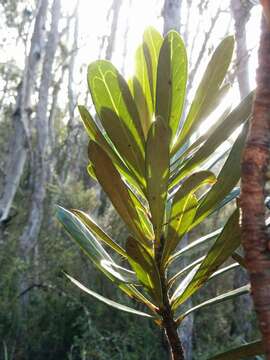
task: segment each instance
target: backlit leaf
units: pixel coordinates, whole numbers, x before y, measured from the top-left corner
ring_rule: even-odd
[[[170,128],[172,132],[172,137],[171,141],[173,142],[176,135],[184,104],[185,99],[187,76],[187,59],[186,50],[183,41],[177,32],[171,30],[166,36],[161,47],[159,57],[157,75],[156,112],[156,117],[160,116]]]
[[[185,301],[205,283],[209,278],[219,267],[223,263],[228,259],[240,244],[239,210],[237,208],[224,226],[223,230],[211,248],[208,252],[206,257],[195,272],[191,279],[188,274],[188,281],[182,280],[186,283],[184,288],[181,283],[174,293],[171,300],[173,309],[175,309]]]
[[[231,61],[234,44],[234,40],[232,36],[227,36],[220,44],[215,51],[205,71],[202,79],[199,85],[191,105],[189,112],[173,149],[173,155],[183,145],[188,137],[197,129],[204,117],[208,107],[212,107],[213,102],[216,97],[216,95],[220,88],[224,79]]]
[[[126,82],[113,65],[109,61],[100,60],[90,64],[88,68],[88,84],[95,107],[103,126],[111,140],[129,167],[142,184],[144,177],[144,137],[138,111]]]
[[[70,281],[72,282],[82,290],[93,297],[102,302],[114,308],[133,314],[145,317],[151,318],[154,317],[149,314],[136,310],[125,305],[120,304],[107,298],[106,298],[99,294],[91,290],[72,277],[70,275],[66,274]]]
[[[170,132],[168,128],[161,118],[157,118],[155,122],[152,125],[148,134],[146,146],[146,171],[147,193],[147,197],[149,204],[154,230],[156,237],[156,243],[159,244],[164,216],[165,206],[167,194],[169,175],[169,154]]]

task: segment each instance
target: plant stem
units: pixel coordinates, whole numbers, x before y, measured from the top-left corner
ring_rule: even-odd
[[[160,239],[159,245],[155,252],[155,258],[159,271],[161,283],[163,298],[163,307],[159,309],[159,313],[163,320],[162,325],[165,331],[165,334],[167,339],[171,354],[171,360],[184,360],[184,354],[182,346],[177,330],[177,325],[174,319],[173,314],[169,300],[168,293],[168,285],[167,280],[166,271],[161,263],[162,255],[164,247],[164,239],[162,235]]]
[[[171,354],[171,360],[184,360],[184,355],[182,345],[177,332],[177,326],[175,321],[174,321],[170,306],[169,306],[160,311],[160,313],[163,319],[163,325],[168,343],[170,348]]]

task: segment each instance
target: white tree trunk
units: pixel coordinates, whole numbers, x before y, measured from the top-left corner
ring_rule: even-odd
[[[31,164],[32,186],[32,191],[31,204],[27,223],[19,240],[21,257],[25,264],[26,268],[26,272],[21,275],[20,289],[22,294],[29,286],[29,275],[27,271],[27,267],[30,261],[30,252],[37,246],[37,242],[43,218],[44,208],[44,201],[46,193],[46,187],[48,179],[48,174],[49,168],[47,159],[48,149],[48,100],[49,90],[52,80],[52,67],[59,39],[58,25],[60,17],[60,0],[54,0],[52,7],[52,17],[51,26],[46,46],[39,91],[39,99],[37,107],[35,122],[37,135],[36,146],[33,155],[33,160]],[[22,300],[23,310],[26,310],[28,297],[23,295]]]
[[[34,28],[29,53],[26,59],[24,72],[22,81],[18,89],[18,93],[17,97],[16,106],[12,116],[13,132],[10,139],[9,152],[6,163],[5,176],[3,190],[0,196],[0,223],[5,221],[9,218],[10,211],[23,171],[27,155],[27,149],[30,141],[29,136],[29,121],[31,110],[31,96],[33,92],[36,79],[38,66],[42,57],[42,54],[44,46],[45,23],[46,19],[48,0],[39,0],[37,7],[37,11]]]

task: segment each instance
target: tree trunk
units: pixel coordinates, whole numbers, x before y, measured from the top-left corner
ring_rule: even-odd
[[[23,77],[21,84],[18,88],[18,92],[16,106],[12,116],[13,132],[10,138],[9,151],[9,155],[6,162],[5,177],[3,191],[0,200],[0,223],[5,221],[9,218],[10,211],[23,171],[27,155],[27,148],[30,142],[29,125],[29,120],[31,112],[31,98],[36,80],[38,66],[42,57],[44,45],[45,25],[48,2],[47,0],[39,0],[37,7],[37,11],[33,33],[29,53],[25,63],[25,67]]]
[[[265,187],[270,157],[269,149],[270,145],[270,83],[269,79],[270,63],[270,29],[265,18],[262,17],[261,35],[259,53],[259,66],[257,72],[257,87],[253,107],[253,115],[242,161],[241,205],[242,213],[242,241],[245,252],[245,256],[250,278],[252,294],[265,349],[267,359],[270,359],[270,253],[270,240],[265,221],[266,214],[265,209]]]
[[[39,91],[39,98],[36,115],[36,129],[37,133],[36,146],[33,156],[33,160],[31,164],[31,170],[32,182],[31,180],[32,191],[31,204],[27,223],[19,240],[20,244],[20,253],[26,267],[26,271],[22,274],[20,283],[21,293],[29,286],[29,274],[27,270],[30,260],[30,251],[36,247],[39,234],[43,218],[43,209],[46,192],[46,186],[48,178],[48,163],[46,158],[48,151],[48,100],[49,90],[52,79],[52,67],[59,38],[58,25],[60,14],[60,0],[54,0],[52,7],[52,16],[51,27],[47,41],[43,66]],[[22,299],[23,313],[27,307],[27,296],[23,296]]]
[[[181,12],[182,0],[165,0],[163,9],[162,14],[163,14],[164,22],[163,30],[164,36],[171,30],[175,30],[179,32],[180,32],[181,20],[180,16]]]
[[[246,33],[246,25],[250,16],[251,5],[247,3],[243,4],[242,0],[231,0],[231,10],[234,21],[235,36],[236,44],[236,76],[238,82],[240,97],[242,99],[247,96],[250,91],[249,77],[248,56]],[[250,340],[252,332],[252,326],[250,320],[250,316],[253,307],[250,295],[244,295],[234,301],[234,313],[232,323],[232,332],[235,337],[240,336],[246,341]],[[238,288],[247,283],[248,279],[246,271],[241,268],[235,270],[234,281],[234,288]]]

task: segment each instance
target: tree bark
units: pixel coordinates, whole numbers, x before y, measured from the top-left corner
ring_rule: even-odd
[[[21,257],[26,266],[26,272],[22,274],[20,284],[20,292],[29,287],[29,276],[27,269],[30,259],[30,251],[34,249],[37,245],[37,241],[43,218],[43,213],[44,201],[46,193],[46,185],[48,177],[48,163],[45,158],[48,152],[48,100],[49,90],[52,79],[52,67],[59,38],[58,25],[60,14],[60,0],[54,0],[52,7],[52,17],[51,26],[47,41],[39,91],[39,99],[37,107],[35,123],[37,132],[36,147],[33,156],[33,160],[31,164],[31,173],[32,177],[31,181],[32,189],[31,205],[27,223],[19,240]],[[22,299],[23,313],[27,308],[27,298],[25,295]]]
[[[236,47],[236,77],[238,82],[240,97],[242,99],[247,96],[250,91],[249,76],[248,55],[246,33],[246,25],[250,16],[251,4],[244,3],[240,0],[231,0],[231,11],[233,16],[235,33]],[[244,295],[234,301],[234,313],[232,323],[232,333],[236,336],[240,336],[247,341],[250,340],[252,332],[252,326],[250,320],[250,316],[253,306],[250,295]],[[248,279],[246,271],[240,268],[235,270],[234,281],[234,288],[237,288],[247,283]]]
[[[270,240],[265,221],[265,186],[267,179],[267,173],[270,157],[269,149],[270,145],[270,79],[269,75],[270,71],[270,30],[267,24],[265,17],[262,17],[261,35],[259,53],[259,66],[257,72],[257,87],[253,107],[253,114],[249,132],[243,156],[242,163],[241,199],[242,219],[242,241],[244,248],[246,261],[250,277],[252,295],[264,344],[267,359],[270,360],[270,253]]]
[[[25,67],[22,81],[18,89],[18,93],[17,97],[16,106],[12,115],[13,131],[10,141],[9,148],[9,155],[6,164],[4,185],[0,200],[0,223],[2,223],[8,219],[10,211],[23,171],[27,155],[27,148],[30,141],[29,126],[29,122],[31,111],[31,98],[36,80],[38,66],[42,57],[43,47],[44,49],[45,24],[48,4],[48,0],[39,0],[37,7],[37,12],[29,53],[25,63]]]

